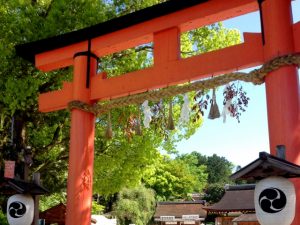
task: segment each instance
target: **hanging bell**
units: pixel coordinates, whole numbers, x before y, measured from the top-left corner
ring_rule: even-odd
[[[167,129],[170,130],[174,130],[175,128],[174,121],[173,117],[172,100],[170,100],[169,105],[169,113],[168,120]]]
[[[210,119],[215,119],[220,117],[220,112],[217,104],[216,99],[215,89],[213,89],[211,104],[211,106],[208,117]]]
[[[141,120],[141,113],[139,105],[137,106],[138,108],[138,113],[135,123],[135,131],[136,135],[142,136]]]
[[[108,116],[107,121],[108,119],[107,124],[107,126],[105,134],[105,137],[108,139],[112,139],[113,134],[112,130],[111,115],[111,114],[112,113],[108,112]]]

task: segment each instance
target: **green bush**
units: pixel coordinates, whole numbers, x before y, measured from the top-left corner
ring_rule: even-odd
[[[0,224],[3,225],[9,225],[7,219],[6,215],[0,210]]]

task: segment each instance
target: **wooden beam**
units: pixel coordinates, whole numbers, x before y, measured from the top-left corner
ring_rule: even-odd
[[[96,55],[101,56],[109,54],[139,45],[151,42],[153,39],[153,34],[173,27],[179,27],[181,32],[183,32],[208,25],[231,18],[255,11],[258,9],[257,1],[253,0],[227,0],[225,5],[223,0],[213,0],[164,16],[139,24],[130,27],[126,29],[120,30],[113,33],[101,36],[97,38],[93,39],[93,45],[92,50]],[[134,43],[132,40],[137,40],[140,42]]]
[[[225,5],[223,0],[212,0],[205,3],[201,4],[185,9],[163,16],[108,34],[92,39],[92,52],[99,56],[99,57],[126,49],[150,42],[153,40],[153,34],[174,27],[178,27],[183,32],[210,24],[230,18],[245,14],[251,12],[256,11],[258,7],[256,0],[227,0]],[[36,55],[35,59],[36,67],[44,71],[48,71],[72,65],[72,59],[75,53],[87,50],[86,45],[86,41],[68,46]]]
[[[154,34],[154,48],[153,52],[154,60],[154,65],[164,64],[173,61],[180,59],[180,37],[179,28],[175,27]]]
[[[245,42],[241,44],[185,59],[170,60],[164,64],[157,63],[154,67],[122,75],[117,77],[106,79],[102,73],[92,78],[91,83],[91,100],[101,100],[110,99],[164,87],[211,76],[259,65],[263,62],[263,58],[261,40],[261,35],[257,34],[245,33],[244,38]],[[49,112],[66,108],[69,102],[73,100],[73,87],[71,82],[64,82],[62,90],[55,91],[39,95],[39,110],[42,112]]]
[[[43,53],[35,55],[35,62],[36,60],[35,66],[39,69],[43,71],[50,71],[54,69],[67,67],[73,64],[73,57],[75,53],[80,52],[87,51],[88,47],[88,41],[83,41],[85,42],[82,42],[61,48],[48,52]]]
[[[263,54],[261,36],[260,34],[254,34],[246,33],[244,36],[244,43],[223,49],[188,58],[168,62],[168,63],[156,65],[154,67],[129,73],[116,77],[105,79],[101,76],[96,76],[92,79],[91,86],[91,100],[99,100],[110,99],[151,90],[185,82],[204,78],[216,75],[221,74],[259,65],[263,63]]]
[[[42,94],[39,95],[39,111],[44,112],[49,112],[64,109],[66,108],[68,103],[73,100],[73,87],[72,83],[68,82],[64,82],[62,90],[54,91]]]

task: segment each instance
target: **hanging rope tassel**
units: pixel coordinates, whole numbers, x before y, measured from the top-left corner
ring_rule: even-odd
[[[174,130],[175,128],[173,116],[173,112],[172,99],[171,99],[169,103],[169,113],[168,120],[167,129],[170,130]]]
[[[109,110],[108,115],[107,122],[107,126],[105,134],[105,137],[108,139],[112,139],[113,135],[112,128],[111,118],[111,114]]]
[[[142,136],[141,120],[141,112],[139,104],[137,107],[138,107],[138,114],[136,120],[135,127],[135,131],[136,135]]]
[[[210,119],[215,119],[220,117],[220,113],[219,108],[216,101],[216,96],[215,89],[213,89],[211,104],[211,106],[208,117]]]

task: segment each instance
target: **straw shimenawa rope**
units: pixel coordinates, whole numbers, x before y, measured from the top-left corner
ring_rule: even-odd
[[[246,82],[251,82],[256,85],[264,83],[264,79],[267,74],[280,68],[284,66],[295,65],[300,66],[300,55],[298,52],[297,54],[281,56],[275,58],[271,60],[266,63],[259,69],[255,69],[248,73],[240,72],[235,72],[222,75],[207,79],[202,80],[195,82],[187,84],[175,86],[171,86],[163,89],[150,91],[139,94],[118,98],[103,102],[93,105],[89,105],[85,103],[78,101],[73,101],[68,104],[70,110],[74,108],[93,113],[97,115],[105,113],[111,109],[115,108],[119,108],[125,106],[133,104],[142,104],[145,100],[154,101],[158,101],[162,98],[165,98],[193,91],[201,90],[206,89],[211,89],[219,86],[224,85],[230,82],[238,80]]]

